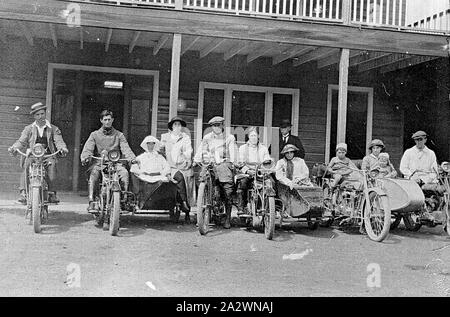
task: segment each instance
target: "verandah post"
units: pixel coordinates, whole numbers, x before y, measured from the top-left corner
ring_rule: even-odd
[[[174,34],[173,40],[172,51],[171,74],[170,88],[169,111],[169,119],[177,115],[177,106],[179,94],[179,80],[180,68],[181,46],[181,42],[182,38],[181,34]]]

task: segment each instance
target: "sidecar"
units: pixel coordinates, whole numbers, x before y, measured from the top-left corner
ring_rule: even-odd
[[[307,222],[309,228],[313,230],[317,229],[322,218],[324,210],[323,199],[324,201],[324,196],[322,188],[318,186],[295,186],[293,189],[277,181],[278,202],[279,204],[277,209],[280,214],[280,227],[283,222]]]

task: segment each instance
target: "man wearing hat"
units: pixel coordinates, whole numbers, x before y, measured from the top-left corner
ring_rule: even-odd
[[[283,156],[281,152],[287,144],[291,144],[295,145],[298,149],[295,153],[295,157],[298,157],[304,159],[305,157],[305,151],[302,144],[301,140],[298,137],[291,134],[291,123],[289,119],[283,119],[280,125],[279,149],[280,156],[278,157],[282,158]]]
[[[67,147],[62,137],[62,134],[60,129],[46,120],[46,110],[47,106],[40,102],[32,105],[30,114],[34,117],[35,121],[31,124],[25,127],[20,137],[8,150],[12,155],[16,154],[18,149],[23,151],[32,149],[35,144],[40,143],[46,148],[46,154],[51,154],[60,151],[62,156],[65,156],[68,152]],[[53,183],[56,178],[56,163],[57,161],[55,157],[47,158],[46,173],[49,195],[48,200],[51,204],[60,202],[56,196],[56,192],[53,187]],[[31,160],[27,157],[25,160],[21,160],[21,165],[24,169],[20,179],[20,195],[19,202],[26,204],[26,194],[25,187],[27,183],[27,173]]]
[[[295,185],[308,186],[312,185],[309,178],[309,170],[305,162],[302,158],[296,157],[293,155],[299,150],[296,146],[291,144],[287,144],[282,150],[281,153],[284,157],[277,162],[275,170],[276,170],[276,178],[279,182],[288,186],[292,189]]]
[[[100,115],[101,128],[91,133],[83,148],[80,158],[83,165],[88,164],[96,151],[98,157],[98,155],[105,151],[108,152],[112,150],[116,150],[120,151],[122,157],[132,162],[135,160],[135,155],[131,149],[123,133],[112,127],[114,116],[111,110],[103,110]],[[92,213],[96,213],[94,201],[94,192],[98,185],[98,181],[101,174],[101,168],[100,161],[96,160],[89,169],[90,173],[88,188],[89,201],[88,212]],[[124,191],[128,191],[129,179],[129,175],[127,169],[121,163],[117,163],[117,169],[118,175]]]
[[[231,227],[230,223],[231,217],[232,201],[231,197],[234,191],[234,163],[237,162],[237,148],[234,135],[231,134],[227,135],[224,132],[224,117],[217,116],[209,120],[208,124],[210,124],[213,131],[205,135],[202,140],[201,144],[194,157],[194,163],[199,163],[212,161],[216,164],[213,172],[217,188],[220,194],[222,200],[225,204],[226,208],[226,218],[224,228],[228,229]],[[206,170],[202,170],[200,173],[200,180],[205,173]]]
[[[400,164],[400,170],[405,178],[409,178],[421,184],[434,183],[438,183],[437,176],[438,167],[435,153],[425,145],[427,138],[427,134],[423,131],[418,131],[411,135],[416,144],[412,147],[406,150],[403,155]]]
[[[170,167],[171,172],[171,176],[177,183],[178,189],[182,197],[183,202],[181,206],[185,214],[185,222],[190,224],[190,218],[189,214],[190,210],[190,199],[192,198],[193,182],[192,157],[193,150],[192,148],[190,136],[181,129],[186,126],[186,122],[180,117],[176,116],[169,121],[168,126],[169,132],[161,135],[160,150],[165,153],[165,157]]]

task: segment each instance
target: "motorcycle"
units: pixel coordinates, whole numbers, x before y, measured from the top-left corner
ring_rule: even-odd
[[[125,159],[120,159],[121,156],[119,151],[115,150],[108,151],[110,152],[103,151],[100,157],[91,156],[91,158],[100,161],[102,180],[100,186],[98,195],[96,195],[94,203],[98,212],[94,214],[97,226],[103,226],[103,230],[109,230],[109,232],[112,236],[116,236],[118,233],[120,225],[120,215],[122,211],[127,212],[134,211],[136,198],[132,192],[122,191],[117,170],[117,165],[123,161],[128,161]]]
[[[30,152],[24,153],[19,150],[16,151],[21,155],[32,160],[28,168],[27,174],[28,183],[25,187],[27,202],[27,206],[26,219],[30,214],[30,224],[32,224],[34,232],[37,233],[41,232],[41,224],[48,219],[48,185],[46,179],[46,166],[52,163],[47,161],[47,159],[55,156],[60,153],[60,151],[50,154],[45,155],[46,149],[42,144],[37,143],[33,147]]]
[[[325,208],[329,210],[333,216],[332,220],[328,222],[329,226],[334,221],[339,221],[339,226],[358,226],[362,234],[365,231],[371,240],[378,242],[383,241],[387,236],[390,230],[391,214],[391,210],[388,197],[382,188],[376,177],[376,173],[368,172],[347,167],[350,171],[359,173],[362,177],[358,180],[354,179],[348,179],[336,186],[332,187],[330,178],[323,178],[324,204]]]

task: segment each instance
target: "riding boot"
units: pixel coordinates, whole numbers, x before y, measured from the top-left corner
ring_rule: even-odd
[[[57,198],[56,193],[56,191],[49,191],[48,194],[48,202],[51,203],[57,204],[61,201]]]
[[[27,203],[26,191],[22,189],[21,191],[20,189],[20,196],[19,194],[18,202],[24,205],[28,204]]]
[[[89,213],[93,213],[97,212],[96,207],[95,209],[94,196],[94,185],[90,182],[89,181],[88,188],[89,205],[87,209]]]
[[[244,191],[240,189],[238,189],[236,195],[237,193],[238,202],[237,204],[238,208],[238,215],[245,214],[245,207]]]
[[[185,213],[185,222],[186,224],[190,224],[190,217],[189,212],[190,214],[190,208],[189,204],[185,201],[182,201],[181,206],[180,205],[181,210]]]
[[[230,229],[231,227],[231,222],[230,224],[231,216],[231,211],[232,207],[231,204],[227,204],[226,209],[226,217],[224,227],[226,229]]]

